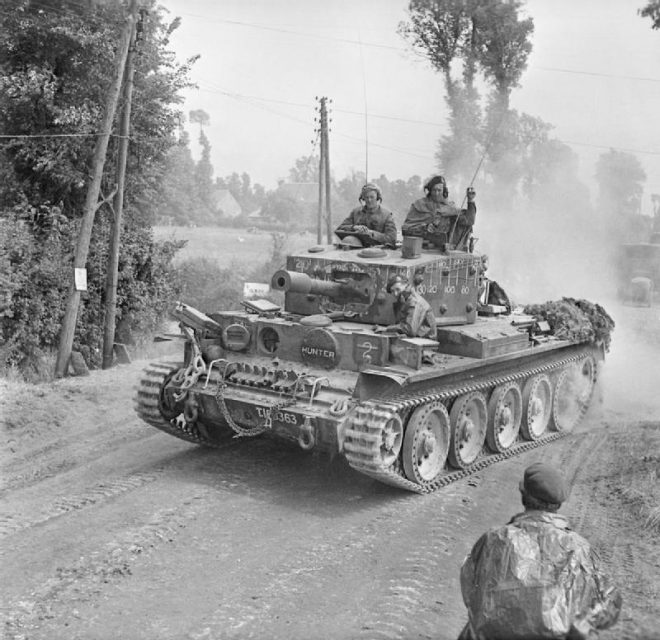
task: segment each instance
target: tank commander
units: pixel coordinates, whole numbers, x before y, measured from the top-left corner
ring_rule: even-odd
[[[512,640],[550,638],[573,640],[597,638],[597,630],[611,627],[617,620],[621,609],[622,597],[600,570],[598,557],[584,538],[570,529],[567,519],[557,512],[569,493],[563,478],[555,468],[543,463],[535,463],[527,468],[519,485],[525,512],[516,515],[505,525],[491,529],[480,537],[463,563],[460,574],[462,596],[468,611],[468,622],[458,640],[487,640],[501,638]]]
[[[363,204],[353,209],[348,216],[337,228],[334,232],[342,239],[349,235],[353,235],[360,239],[364,246],[384,245],[394,248],[397,236],[397,231],[392,212],[381,205],[382,195],[378,186],[372,183],[367,183],[362,187],[359,199]]]
[[[404,334],[409,337],[421,337],[435,339],[436,335],[436,321],[430,305],[408,282],[406,278],[400,275],[394,275],[388,280],[386,291],[395,297],[394,312],[397,323],[392,325],[376,328],[376,332],[395,332]]]
[[[452,243],[458,246],[465,241],[474,224],[476,217],[475,191],[471,188],[467,188],[467,209],[459,209],[449,199],[449,193],[444,176],[436,175],[429,179],[424,186],[426,196],[417,200],[412,204],[408,214],[402,226],[402,235],[407,236],[420,236],[436,245]]]

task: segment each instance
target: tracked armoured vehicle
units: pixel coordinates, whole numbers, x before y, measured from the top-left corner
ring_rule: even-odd
[[[485,261],[474,252],[420,247],[405,243],[403,248],[320,246],[287,257],[286,268],[274,274],[271,288],[284,292],[284,307],[265,300],[245,301],[241,310],[204,314],[180,302],[175,310],[185,342],[183,363],[154,363],[146,369],[137,389],[136,411],[144,421],[172,435],[194,443],[214,446],[230,438],[267,434],[297,442],[302,449],[343,455],[354,470],[395,487],[426,494],[488,465],[558,439],[573,430],[589,404],[603,350],[602,345],[557,338],[547,323],[533,317],[507,313],[504,307],[488,304]],[[395,321],[393,299],[385,285],[394,274],[404,275],[430,304],[439,325],[434,339],[410,337],[382,330]]]

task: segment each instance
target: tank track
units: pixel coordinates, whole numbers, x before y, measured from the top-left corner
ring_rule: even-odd
[[[194,426],[189,425],[183,418],[179,419],[166,420],[160,412],[160,397],[161,387],[166,377],[173,371],[182,367],[183,363],[175,361],[173,362],[151,362],[143,372],[134,400],[136,412],[141,419],[164,432],[191,443],[213,447],[218,445],[207,438]]]
[[[409,394],[403,392],[393,397],[367,400],[356,408],[356,414],[345,433],[344,454],[350,466],[357,471],[388,485],[421,494],[430,493],[475,473],[495,463],[521,454],[569,435],[565,432],[548,432],[532,442],[518,439],[511,447],[500,453],[485,452],[485,446],[477,459],[467,468],[447,471],[429,483],[419,484],[406,478],[400,460],[385,469],[380,458],[379,443],[385,426],[390,420],[428,402],[439,401],[445,403],[461,395],[475,391],[483,391],[505,383],[523,380],[534,375],[556,371],[570,364],[581,360],[592,353],[588,348],[576,354],[535,367],[525,369],[509,374],[478,379],[456,386],[449,386],[437,392],[426,390]],[[577,423],[581,420],[589,405],[589,400],[583,404]]]

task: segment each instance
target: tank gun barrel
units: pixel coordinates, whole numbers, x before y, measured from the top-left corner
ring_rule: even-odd
[[[346,293],[346,285],[340,282],[315,279],[304,273],[294,272],[282,269],[277,271],[273,276],[271,281],[271,285],[274,290],[297,293],[316,295],[322,295],[334,298],[338,297]]]

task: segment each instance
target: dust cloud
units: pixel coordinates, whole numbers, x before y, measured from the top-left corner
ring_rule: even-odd
[[[609,310],[616,323],[610,353],[606,354],[605,363],[602,369],[601,382],[603,409],[610,413],[614,419],[629,420],[645,420],[656,421],[660,420],[660,333],[660,307],[640,307],[616,305]]]
[[[541,303],[566,297],[582,298],[599,303],[615,298],[617,289],[615,258],[618,239],[610,237],[593,221],[585,217],[575,218],[558,207],[552,215],[531,211],[498,211],[487,203],[480,205],[474,234],[478,239],[475,251],[489,255],[489,277],[501,284],[515,304]]]
[[[473,234],[478,238],[475,251],[489,256],[488,276],[503,287],[515,305],[540,303],[565,297],[582,298],[601,305],[616,321],[611,347],[600,374],[599,389],[603,411],[612,420],[660,420],[660,307],[636,307],[623,304],[618,298],[618,277],[616,257],[620,246],[625,241],[620,235],[621,221],[608,221],[590,206],[577,206],[558,194],[557,203],[545,203],[542,211],[529,210],[507,211],[497,208],[497,199],[489,195],[479,198],[477,220]]]

